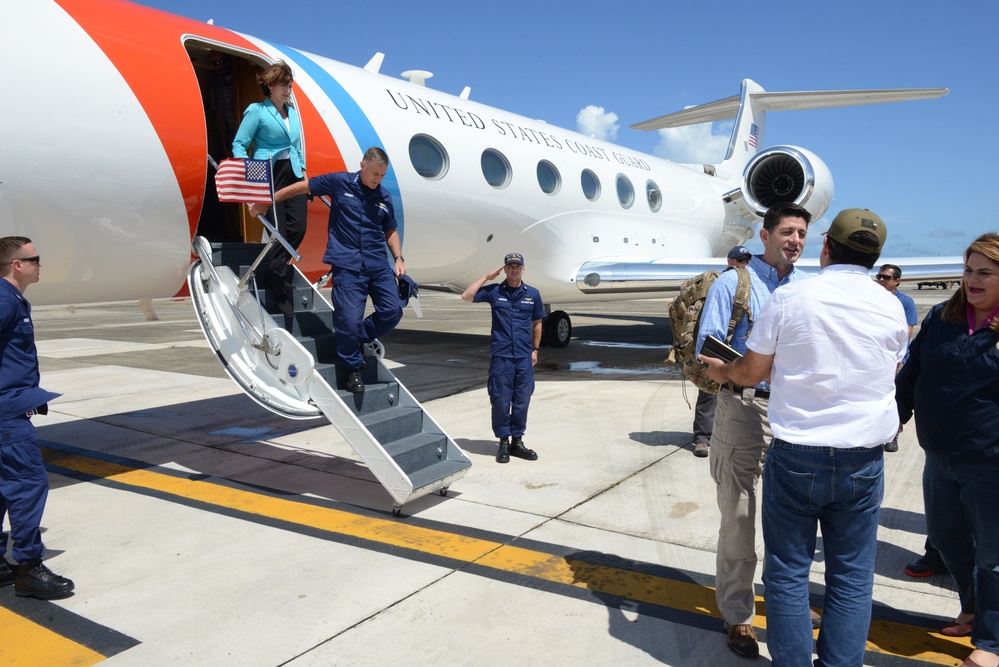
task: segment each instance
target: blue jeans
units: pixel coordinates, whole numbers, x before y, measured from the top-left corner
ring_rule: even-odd
[[[926,452],[923,480],[924,503],[929,540],[939,550],[945,564],[953,577],[961,599],[962,611],[975,614],[971,638],[974,647],[999,654],[999,516],[995,513],[999,504],[999,461],[973,457],[954,457],[946,454]]]
[[[799,667],[812,665],[813,632],[809,612],[809,574],[815,552],[817,528],[821,527],[826,568],[825,576],[826,590],[822,624],[816,648],[816,667],[858,667],[863,664],[866,640],[869,631],[880,506],[883,495],[883,452],[881,447],[844,449],[795,445],[775,438],[768,452],[763,473],[762,523],[765,545],[764,583],[767,612],[767,641],[774,667]]]

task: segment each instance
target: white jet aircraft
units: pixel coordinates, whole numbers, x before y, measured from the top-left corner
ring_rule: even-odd
[[[466,90],[457,97],[425,87],[427,72],[409,71],[401,79],[380,74],[381,53],[360,68],[208,24],[119,0],[33,0],[6,4],[0,26],[0,46],[6,63],[17,63],[30,53],[31,65],[17,83],[18,104],[6,104],[0,129],[0,233],[31,236],[45,255],[45,280],[32,290],[33,303],[72,303],[165,297],[184,294],[193,238],[201,235],[211,242],[259,242],[262,227],[239,204],[218,204],[208,157],[224,158],[243,109],[261,97],[253,72],[279,59],[295,71],[295,102],[302,116],[309,174],[356,169],[366,147],[381,146],[393,160],[383,184],[393,194],[409,273],[423,285],[441,285],[459,292],[514,250],[529,258],[531,283],[540,289],[549,311],[544,339],[552,346],[566,346],[572,331],[568,314],[553,307],[589,301],[653,297],[719,262],[715,258],[751,237],[766,208],[776,201],[795,201],[820,217],[833,199],[833,180],[823,160],[802,147],[764,145],[767,112],[934,98],[949,92],[943,88],[924,89],[772,93],[745,79],[740,95],[632,126],[649,129],[736,118],[726,157],[720,164],[678,164],[474,102]],[[322,274],[328,210],[314,201],[299,268],[312,280]],[[955,273],[960,258],[933,265],[905,263],[906,278]]]

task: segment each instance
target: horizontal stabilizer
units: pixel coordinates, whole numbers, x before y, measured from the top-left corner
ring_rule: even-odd
[[[847,90],[837,91],[753,92],[749,95],[756,110],[763,111],[807,110],[938,98],[949,93],[948,88],[909,88],[902,89]],[[655,130],[730,119],[735,118],[739,111],[740,99],[738,95],[663,116],[630,126],[634,130]]]

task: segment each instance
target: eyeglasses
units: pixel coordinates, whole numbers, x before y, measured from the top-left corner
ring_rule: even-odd
[[[32,257],[14,258],[7,263],[13,263],[14,261],[31,262],[38,264],[40,264],[40,257],[41,256],[37,255]]]
[[[895,280],[895,276],[888,274],[878,274],[874,277],[876,281],[881,282],[889,280]]]

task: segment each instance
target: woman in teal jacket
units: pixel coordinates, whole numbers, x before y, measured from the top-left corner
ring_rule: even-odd
[[[291,102],[293,76],[291,68],[280,60],[266,69],[256,77],[266,100],[247,106],[233,143],[233,156],[238,158],[271,159],[273,166],[274,191],[307,178],[302,143],[302,127],[298,112]],[[289,253],[279,244],[273,247],[258,269],[257,279],[260,284],[274,294],[278,306],[285,315],[292,315],[293,280]],[[305,237],[307,218],[307,196],[303,195],[277,203],[267,215],[290,245],[297,249]]]

